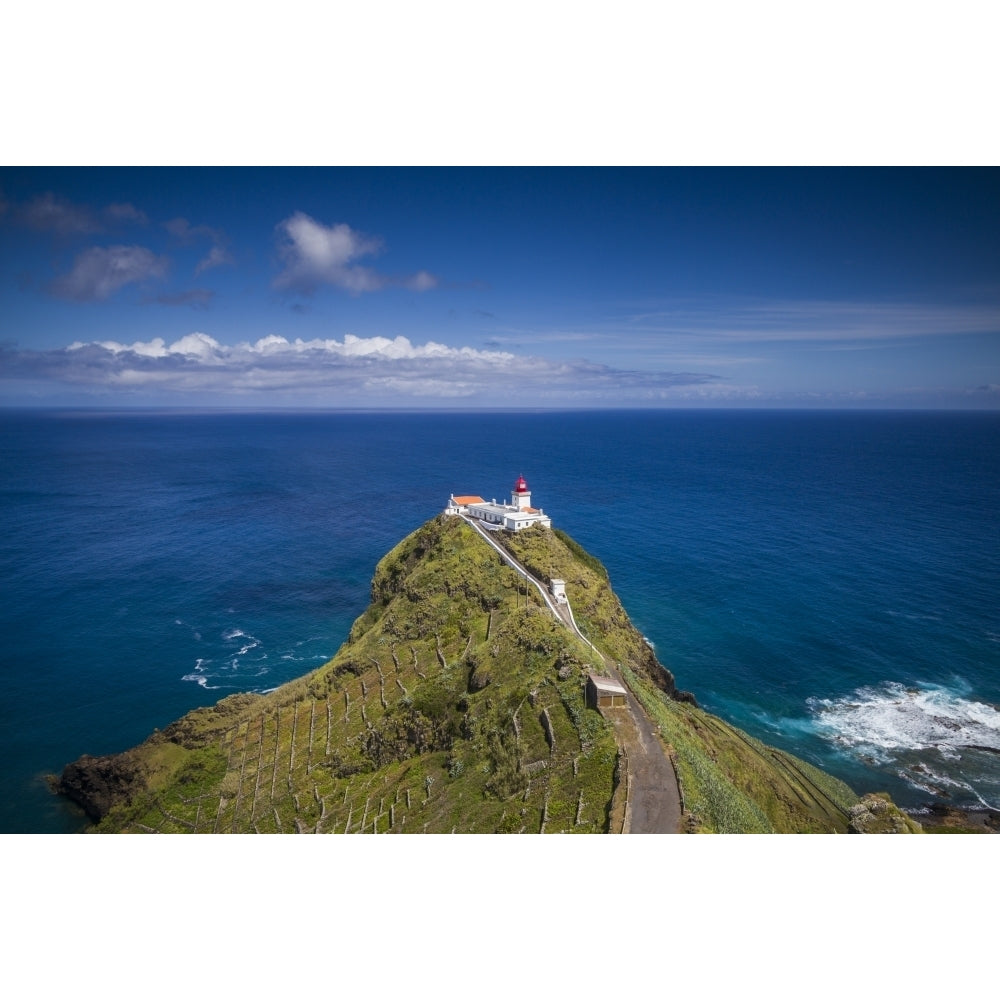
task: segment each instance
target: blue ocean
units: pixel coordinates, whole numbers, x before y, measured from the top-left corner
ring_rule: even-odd
[[[502,498],[523,472],[538,506],[607,566],[616,592],[660,659],[707,710],[842,777],[857,791],[887,790],[905,807],[920,809],[932,803],[1000,808],[1000,415],[982,413],[719,411],[314,413],[0,412],[0,665],[6,695],[0,704],[0,831],[69,833],[86,825],[77,809],[49,794],[43,777],[84,753],[103,754],[128,748],[184,713],[235,691],[271,689],[331,658],[366,605],[373,566],[397,541],[441,510],[452,492]]]

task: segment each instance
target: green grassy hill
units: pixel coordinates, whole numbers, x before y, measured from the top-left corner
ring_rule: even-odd
[[[623,803],[618,748],[612,725],[584,703],[584,677],[597,659],[589,648],[553,617],[523,580],[462,519],[438,517],[408,536],[379,562],[372,583],[370,604],[335,657],[321,668],[266,695],[238,694],[187,715],[132,750],[102,758],[84,757],[64,769],[57,789],[85,806],[99,832],[366,832],[604,832],[621,829]],[[846,831],[859,800],[847,787],[805,763],[758,743],[695,706],[631,625],[600,563],[560,532],[535,527],[502,540],[539,578],[562,577],[578,621],[592,641],[613,660],[657,724],[675,762],[685,799],[687,830],[727,832]]]

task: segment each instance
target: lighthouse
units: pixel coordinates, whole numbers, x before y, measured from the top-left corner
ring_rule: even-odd
[[[512,494],[511,505],[518,511],[531,510],[531,493],[524,476],[520,474],[513,488]]]
[[[530,489],[524,476],[520,474],[512,487],[510,503],[487,502],[479,495],[451,495],[444,511],[445,515],[457,515],[476,519],[480,526],[488,530],[504,530],[515,532],[537,525],[547,528],[551,527],[551,520],[542,510],[532,506]]]

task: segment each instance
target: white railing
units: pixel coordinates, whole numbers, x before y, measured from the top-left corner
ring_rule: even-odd
[[[550,610],[559,621],[565,625],[566,623],[553,603],[543,585],[521,565],[518,560],[486,534],[478,520],[471,518],[465,514],[461,514],[464,520],[477,530],[487,543],[491,545],[511,567],[534,585]],[[565,604],[571,624],[567,626],[599,656],[604,657],[594,645],[581,631],[575,620],[569,600],[568,595],[565,600]]]

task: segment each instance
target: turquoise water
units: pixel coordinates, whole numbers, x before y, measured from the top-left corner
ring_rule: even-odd
[[[366,604],[373,565],[396,541],[442,509],[450,492],[502,497],[523,471],[536,504],[605,564],[629,614],[676,677],[709,710],[834,772],[860,791],[885,789],[914,809],[933,801],[1000,806],[1000,417],[992,414],[671,412],[300,414],[4,413],[0,416],[0,504],[5,526],[0,546],[3,702],[0,711],[0,831],[78,830],[80,815],[48,794],[40,777],[82,754],[123,750],[192,708],[238,690],[267,690],[320,664],[335,652]]]

